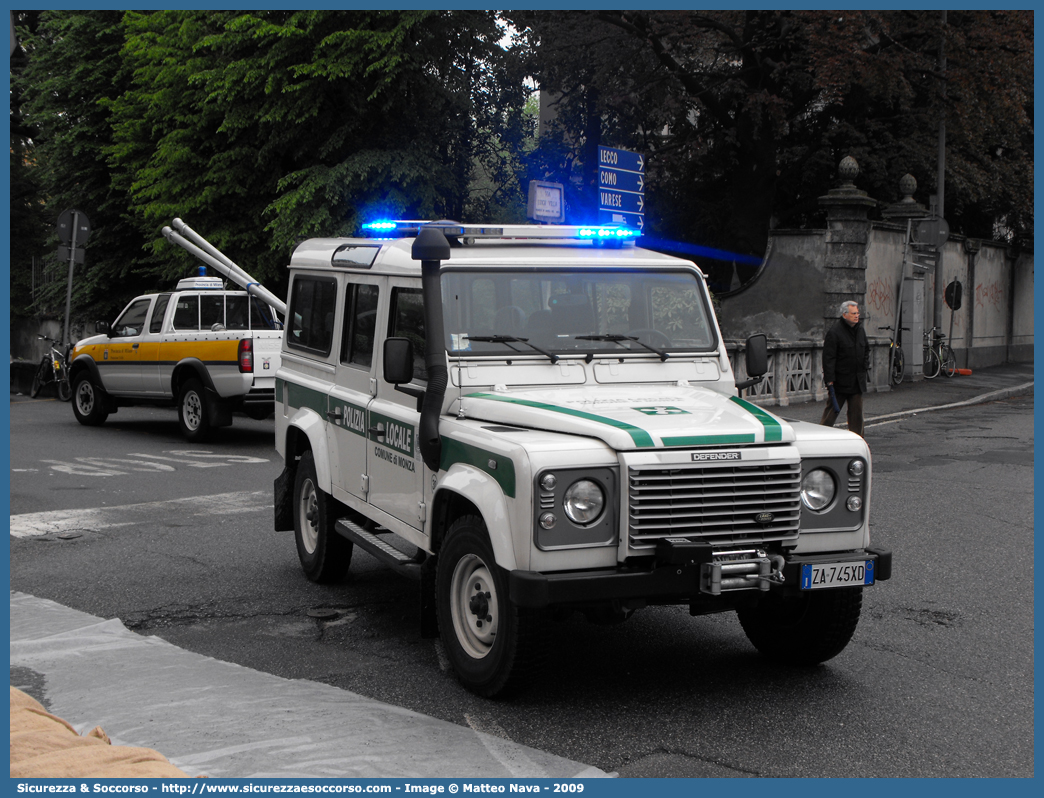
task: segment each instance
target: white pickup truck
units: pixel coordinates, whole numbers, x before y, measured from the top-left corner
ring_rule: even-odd
[[[793,663],[816,664],[840,654],[856,630],[864,588],[890,578],[891,552],[870,544],[871,455],[864,439],[846,431],[782,419],[737,394],[766,371],[766,338],[756,335],[747,342],[747,369],[752,379],[737,384],[714,314],[703,274],[693,263],[637,248],[627,229],[406,222],[377,227],[382,238],[314,239],[299,244],[291,258],[287,326],[276,384],[276,447],[286,466],[274,485],[275,528],[294,531],[301,566],[312,581],[337,581],[346,574],[355,545],[421,583],[421,629],[426,636],[438,632],[460,682],[479,695],[495,696],[532,680],[546,656],[541,627],[561,611],[579,611],[598,621],[621,620],[648,604],[683,604],[695,615],[733,610],[754,647],[768,657]]]
[[[197,277],[181,280],[175,291],[142,296],[131,301],[112,325],[97,325],[101,334],[79,341],[71,354],[72,409],[79,423],[90,426],[100,425],[121,406],[138,405],[177,406],[181,432],[190,441],[204,440],[213,428],[230,425],[235,409],[255,418],[266,418],[273,412],[275,377],[280,361],[282,326],[273,308],[244,291],[225,290],[220,278]]]

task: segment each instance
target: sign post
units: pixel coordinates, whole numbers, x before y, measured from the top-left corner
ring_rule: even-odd
[[[67,293],[63,337],[63,343],[70,344],[69,335],[71,304],[74,270],[76,262],[84,263],[84,255],[83,250],[79,248],[85,244],[91,229],[89,219],[83,212],[76,210],[66,210],[59,217],[57,227],[59,239],[69,247],[59,247],[59,258],[67,255],[69,263]]]
[[[619,149],[600,147],[598,167],[599,177],[599,222],[621,223],[639,230],[644,230],[644,212],[645,208],[644,193],[645,184],[644,167],[644,158],[641,154]]]

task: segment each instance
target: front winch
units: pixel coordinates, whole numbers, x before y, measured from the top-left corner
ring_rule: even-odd
[[[700,592],[717,596],[724,592],[758,589],[767,592],[772,584],[781,584],[785,581],[782,571],[785,562],[783,557],[777,554],[771,555],[759,549],[714,552],[713,561],[702,563],[700,574]]]

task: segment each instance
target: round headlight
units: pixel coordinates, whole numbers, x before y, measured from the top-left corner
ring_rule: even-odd
[[[599,519],[605,507],[605,496],[600,484],[588,479],[580,479],[567,489],[563,498],[563,505],[567,517],[577,525],[589,525]]]
[[[865,471],[865,462],[861,460],[854,460],[849,463],[848,468],[849,473],[853,476],[860,477]]]
[[[836,486],[833,476],[827,471],[823,469],[813,469],[802,479],[801,496],[803,503],[812,510],[819,511],[828,506],[834,498],[836,491]]]

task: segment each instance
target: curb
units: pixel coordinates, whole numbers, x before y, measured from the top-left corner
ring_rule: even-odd
[[[907,416],[926,412],[942,410],[974,405],[1025,394],[1032,393],[1035,382],[1032,381],[980,395],[970,399],[942,405],[938,405],[906,410],[880,416],[865,418],[865,424],[901,418]]]

